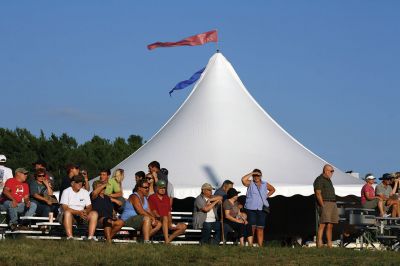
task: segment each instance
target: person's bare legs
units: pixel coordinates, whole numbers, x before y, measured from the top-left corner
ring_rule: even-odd
[[[104,234],[107,242],[110,243],[111,243],[112,240],[111,235],[111,227],[104,227]]]
[[[385,213],[384,210],[383,202],[384,201],[380,200],[378,202],[378,208],[380,215],[380,217],[383,217]]]
[[[115,234],[119,232],[124,225],[124,221],[119,219],[115,221],[112,221],[112,231],[111,229],[110,239],[112,239],[115,235]]]
[[[186,231],[187,227],[187,225],[183,223],[178,223],[174,231],[168,238],[168,243],[170,243],[173,239],[182,234]]]
[[[250,237],[247,237],[248,244],[251,248],[253,245],[253,236],[248,236]]]
[[[244,237],[240,237],[239,240],[240,242],[240,246],[244,246]]]
[[[256,228],[257,238],[257,242],[260,248],[261,247],[263,246],[264,231],[264,228],[262,227],[258,227]]]
[[[143,219],[142,227],[143,237],[144,240],[147,241],[151,238],[150,237],[151,221],[149,217],[145,216]]]
[[[328,248],[332,248],[332,234],[333,224],[331,223],[327,223],[326,228],[326,232],[327,244]]]
[[[66,232],[67,237],[73,237],[72,230],[73,216],[71,212],[69,211],[64,211],[63,218],[64,228]]]
[[[88,234],[89,237],[93,237],[94,236],[97,224],[98,217],[98,213],[95,211],[91,211],[87,217],[89,225]]]
[[[319,248],[323,246],[323,235],[325,227],[325,224],[324,223],[320,223],[318,228],[317,243],[317,247],[319,247]]]
[[[150,237],[151,237],[161,229],[162,225],[162,223],[160,221],[156,220],[156,222],[154,226],[151,224],[149,225],[153,228],[150,229]]]
[[[168,233],[169,227],[168,229],[169,221],[168,216],[163,216],[162,218],[161,216],[162,228],[163,234],[165,242],[165,243],[169,243],[168,238],[169,238]]]

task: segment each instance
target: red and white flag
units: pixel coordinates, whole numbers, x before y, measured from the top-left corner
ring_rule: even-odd
[[[160,42],[152,43],[146,47],[150,50],[161,47],[166,47],[187,46],[191,46],[202,45],[208,42],[218,42],[218,39],[217,30],[214,30],[206,32],[203,33],[188,37],[180,41],[176,42]]]

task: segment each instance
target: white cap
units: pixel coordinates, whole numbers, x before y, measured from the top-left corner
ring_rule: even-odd
[[[365,178],[365,180],[369,180],[376,179],[373,175],[367,175]]]
[[[6,156],[2,154],[0,154],[0,162],[6,162]]]

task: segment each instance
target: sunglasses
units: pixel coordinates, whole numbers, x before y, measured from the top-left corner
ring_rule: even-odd
[[[333,170],[329,171],[332,173],[335,171]]]
[[[143,186],[142,188],[146,189],[147,191],[149,188],[149,186]]]

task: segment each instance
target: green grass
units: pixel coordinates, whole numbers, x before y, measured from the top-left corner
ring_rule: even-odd
[[[400,253],[385,251],[360,251],[337,248],[333,249],[298,248],[293,249],[276,247],[258,248],[253,248],[233,246],[218,247],[204,246],[169,246],[161,244],[118,244],[108,245],[104,243],[98,243],[74,241],[22,240],[6,240],[0,241],[0,265],[190,265],[278,265],[400,265]]]

